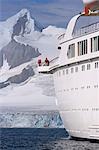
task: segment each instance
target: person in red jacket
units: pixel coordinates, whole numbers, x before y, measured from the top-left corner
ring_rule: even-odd
[[[38,65],[41,66],[42,64],[41,59],[38,59]]]
[[[45,65],[48,66],[49,66],[49,61],[46,57],[45,61]]]

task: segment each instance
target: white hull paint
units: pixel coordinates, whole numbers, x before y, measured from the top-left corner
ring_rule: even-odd
[[[99,141],[99,22],[98,24],[94,24],[85,28],[82,29],[74,35],[73,33],[75,25],[80,15],[78,15],[73,18],[72,18],[67,27],[66,32],[65,34],[60,36],[59,39],[59,44],[60,54],[58,59],[57,62],[45,68],[46,67],[39,67],[39,72],[49,73],[53,73],[55,86],[57,100],[57,104],[65,127],[68,132],[69,132],[70,136],[82,138],[94,139],[98,139]],[[71,51],[70,55],[68,55],[69,50]],[[80,46],[79,48],[79,44],[80,42]],[[71,50],[70,48],[71,45]]]
[[[56,77],[57,75],[57,71],[54,75],[55,87],[56,91],[57,101],[60,113],[63,120],[64,125],[66,129],[70,134],[71,136],[91,139],[99,139],[99,69],[97,70],[94,69],[94,66],[95,62],[93,61],[94,62],[90,62],[92,69],[92,70],[81,72],[80,73],[81,65],[78,65],[79,72],[71,74],[65,75],[62,73],[65,68],[60,70],[61,72],[61,77]],[[85,63],[85,67],[87,64],[88,63]]]

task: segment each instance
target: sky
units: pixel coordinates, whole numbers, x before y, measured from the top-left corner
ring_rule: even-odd
[[[44,26],[44,27],[50,25],[50,24],[53,25],[60,27],[64,27],[70,19],[70,18],[76,14],[77,14],[83,10],[83,5],[82,0],[0,0],[0,21],[3,21],[20,11],[21,9],[26,8],[31,12],[31,16],[34,18]]]

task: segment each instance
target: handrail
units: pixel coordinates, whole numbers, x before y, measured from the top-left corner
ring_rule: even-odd
[[[60,57],[56,57],[54,58],[49,62],[52,63],[58,59]]]
[[[61,35],[58,37],[58,40],[60,40],[64,38],[65,34],[65,33]]]
[[[54,63],[56,66],[56,63],[59,57],[57,57],[53,58],[50,62],[49,60],[49,66],[52,66]],[[44,60],[41,64],[41,66],[47,66],[47,65]]]
[[[77,30],[73,33],[73,37],[77,37],[88,34],[89,33],[93,33],[91,32],[98,31],[99,29],[99,22],[95,23],[85,27],[80,28],[82,29]]]

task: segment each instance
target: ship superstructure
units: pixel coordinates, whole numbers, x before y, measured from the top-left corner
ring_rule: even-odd
[[[74,31],[75,26],[79,17],[83,15],[83,13],[72,18],[67,27],[66,32],[66,33],[60,36],[59,39],[59,44],[58,49],[60,50],[60,54],[56,61],[49,66],[42,66],[38,68],[39,72],[46,73],[53,73],[57,102],[61,116],[63,120],[64,125],[66,129],[70,134],[71,136],[92,139],[99,139],[99,22],[94,23],[80,29],[75,32]],[[92,15],[96,14],[92,11]]]

